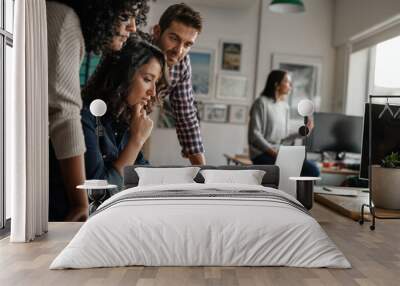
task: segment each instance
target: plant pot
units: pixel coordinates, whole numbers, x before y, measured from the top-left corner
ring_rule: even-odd
[[[375,207],[387,209],[400,210],[400,168],[384,168],[378,165],[372,165],[372,174],[371,195],[372,201]]]

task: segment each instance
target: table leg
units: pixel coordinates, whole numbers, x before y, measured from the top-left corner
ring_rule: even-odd
[[[306,208],[309,210],[312,208],[313,204],[313,186],[314,182],[310,180],[311,181],[307,181],[299,180],[296,183],[296,192],[297,200],[301,202],[304,206]]]
[[[88,189],[88,196],[91,202],[89,206],[89,215],[96,211],[96,210],[101,204],[104,200],[106,196],[107,192],[107,190],[105,189],[99,189],[95,190],[91,189]]]

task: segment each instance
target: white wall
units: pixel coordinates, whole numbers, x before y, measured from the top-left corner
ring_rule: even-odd
[[[334,8],[332,0],[305,0],[306,12],[299,15],[293,14],[289,15],[273,14],[268,9],[269,0],[263,0],[261,34],[258,64],[257,88],[254,89],[257,46],[257,34],[259,14],[259,2],[251,0],[245,8],[213,7],[208,0],[206,5],[198,5],[199,1],[189,0],[190,5],[200,11],[204,18],[204,29],[194,47],[214,48],[216,52],[216,65],[219,65],[220,58],[219,47],[220,39],[237,40],[243,42],[242,69],[241,73],[248,77],[248,99],[244,104],[250,105],[254,99],[254,95],[258,95],[263,87],[267,76],[271,68],[271,55],[277,52],[286,54],[319,57],[323,59],[321,91],[321,110],[330,111],[332,103],[335,62],[335,51],[332,47],[333,15]],[[219,124],[203,122],[201,127],[206,153],[207,163],[215,165],[226,163],[222,153],[242,153],[244,148],[247,148],[247,125]],[[158,165],[171,164],[188,164],[188,161],[180,158],[180,150],[174,129],[167,130],[155,128],[151,137],[150,144],[149,158],[152,164]],[[152,4],[148,23],[156,24],[161,14],[173,1],[158,1]],[[231,104],[232,102],[218,100],[214,97],[211,101]]]
[[[257,88],[257,94],[261,92],[268,74],[271,68],[271,61],[273,53],[281,53],[294,55],[318,57],[322,58],[322,62],[321,103],[321,111],[330,111],[332,102],[335,64],[335,51],[331,44],[332,40],[334,2],[330,0],[304,0],[306,11],[300,14],[278,14],[270,12],[268,8],[269,0],[264,0],[260,49]]]
[[[274,53],[284,54],[304,57],[319,58],[322,60],[321,87],[319,96],[320,98],[320,105],[318,111],[334,111],[332,99],[334,95],[335,55],[335,50],[332,46],[332,40],[334,1],[330,0],[304,0],[305,12],[300,14],[277,14],[269,11],[269,0],[263,0],[260,46],[259,53],[256,94],[257,95],[262,91],[267,77],[272,65],[272,58]],[[291,129],[296,131],[301,122],[291,122]]]
[[[400,13],[400,0],[336,0],[335,11],[334,36],[334,43],[336,47],[347,42],[350,38],[370,29],[384,22]]]
[[[196,4],[200,1],[186,1],[187,3],[194,2],[191,6],[202,14],[204,21],[203,31],[196,42],[194,48],[210,48],[215,50],[215,69],[216,75],[219,71],[220,61],[220,39],[239,41],[242,43],[242,69],[240,75],[246,76],[248,80],[247,95],[247,100],[241,102],[227,101],[216,99],[215,95],[216,91],[216,83],[217,77],[214,75],[214,90],[212,98],[205,102],[216,102],[230,104],[250,105],[253,100],[255,71],[256,52],[258,15],[258,5],[257,1],[251,1],[243,8],[211,7],[210,1],[202,5]],[[201,122],[201,128],[207,163],[212,165],[227,164],[222,153],[243,153],[243,148],[247,148],[247,125],[223,124]],[[151,163],[155,165],[176,164],[189,164],[188,160],[181,158],[180,152],[181,150],[177,140],[175,129],[163,129],[155,128],[151,136],[150,142],[149,159]],[[155,24],[164,10],[173,3],[179,3],[182,1],[157,1],[156,3],[152,3],[149,18],[149,24]]]

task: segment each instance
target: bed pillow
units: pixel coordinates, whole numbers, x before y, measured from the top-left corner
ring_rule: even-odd
[[[266,172],[261,170],[203,170],[199,173],[204,177],[206,183],[235,183],[239,184],[258,185],[262,185],[262,180]]]
[[[152,168],[138,167],[134,169],[138,175],[139,179],[138,186],[157,185],[174,184],[195,183],[194,179],[200,169],[199,167],[193,167],[171,168]]]

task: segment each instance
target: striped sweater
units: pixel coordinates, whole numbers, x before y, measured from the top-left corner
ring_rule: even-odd
[[[63,159],[81,155],[85,152],[85,145],[80,116],[82,105],[80,86],[79,71],[84,54],[84,40],[80,26],[80,21],[73,9],[65,5],[55,2],[46,2],[47,8],[48,50],[49,92],[49,134],[57,159]]]

